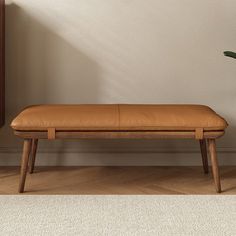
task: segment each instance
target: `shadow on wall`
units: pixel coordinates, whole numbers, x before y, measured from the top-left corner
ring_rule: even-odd
[[[34,104],[53,103],[99,103],[99,96],[102,90],[101,86],[99,82],[101,73],[99,66],[96,62],[41,23],[15,4],[6,5],[6,60],[7,64],[6,73],[6,94],[7,122],[0,134],[0,146],[9,150],[21,151],[22,140],[15,138],[9,125],[11,121],[18,112],[26,106]],[[87,141],[85,140],[69,142],[58,140],[53,142],[40,141],[39,149],[48,151],[50,150],[58,152],[58,157],[55,165],[60,165],[64,163],[66,155],[65,150],[79,150],[82,152],[95,152],[119,150],[139,151],[137,147],[141,146],[145,141],[132,140],[128,141],[115,140],[107,142],[107,140],[95,140]],[[146,141],[144,147],[152,148],[156,142]],[[168,146],[171,150],[172,145],[172,142],[168,142]]]
[[[96,61],[94,60],[67,41],[40,22],[27,12],[15,4],[6,5],[6,123],[0,133],[0,153],[6,148],[6,152],[10,152],[14,151],[14,146],[17,150],[21,150],[21,140],[14,137],[9,125],[14,116],[24,107],[32,104],[53,103],[98,103],[101,101],[102,89],[102,70]],[[55,150],[63,154],[58,154],[58,164],[63,163],[64,156],[63,152],[65,149],[86,152],[100,152],[105,150],[111,152],[118,150],[130,152],[149,151],[164,150],[178,151],[199,150],[198,143],[193,140],[179,141],[172,140],[148,141],[138,140],[126,141],[114,140],[110,141],[96,140],[97,141],[64,142],[60,141],[52,142],[42,142],[43,149],[48,150]],[[235,126],[230,126],[230,130],[226,132],[227,147],[234,147],[234,139],[232,138],[236,132]],[[126,84],[122,84],[122,89],[127,89],[128,93],[123,93],[128,96],[130,89]],[[119,81],[113,81],[114,84],[119,83]],[[158,96],[155,101],[158,102]]]
[[[9,127],[10,122],[17,113],[26,106],[34,104],[53,103],[98,103],[99,93],[99,67],[97,63],[58,35],[50,30],[44,25],[39,22],[14,3],[6,6],[6,104],[7,122],[0,135],[0,147],[13,146],[13,140],[12,131]]]

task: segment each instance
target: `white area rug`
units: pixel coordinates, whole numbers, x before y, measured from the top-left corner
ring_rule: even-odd
[[[207,236],[214,235],[236,235],[236,196],[138,196],[117,195],[109,196],[97,196],[93,195],[87,196],[17,196],[0,196],[0,235],[14,236],[19,235],[87,235],[102,235],[117,236],[136,235],[140,236],[151,235],[202,235]]]

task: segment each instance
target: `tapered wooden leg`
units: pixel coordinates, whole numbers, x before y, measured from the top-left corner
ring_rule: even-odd
[[[216,152],[216,148],[215,139],[209,139],[208,142],[209,146],[209,150],[211,159],[212,171],[215,184],[216,190],[219,194],[221,191],[221,187],[219,171],[218,166],[217,156]]]
[[[26,139],[24,140],[23,151],[21,165],[20,179],[19,186],[19,191],[18,189],[19,193],[25,192],[24,191],[25,181],[27,172],[29,157],[31,149],[31,145],[32,141],[31,139]]]
[[[202,158],[203,168],[205,174],[209,173],[208,161],[207,152],[207,146],[206,139],[203,139],[198,142],[200,142],[200,146]]]
[[[29,162],[29,173],[32,174],[34,170],[36,155],[38,143],[38,139],[33,139],[32,141],[31,156]]]

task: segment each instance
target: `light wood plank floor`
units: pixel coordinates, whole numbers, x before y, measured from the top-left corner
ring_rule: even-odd
[[[201,167],[36,167],[35,173],[31,175],[27,174],[25,194],[216,194],[211,173],[204,175]],[[19,175],[19,167],[0,167],[0,194],[17,194]],[[223,194],[236,194],[236,167],[220,167],[221,173]]]

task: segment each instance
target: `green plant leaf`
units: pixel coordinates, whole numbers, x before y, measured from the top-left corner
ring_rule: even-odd
[[[224,51],[224,55],[230,57],[235,58],[236,60],[236,53],[231,51]]]

